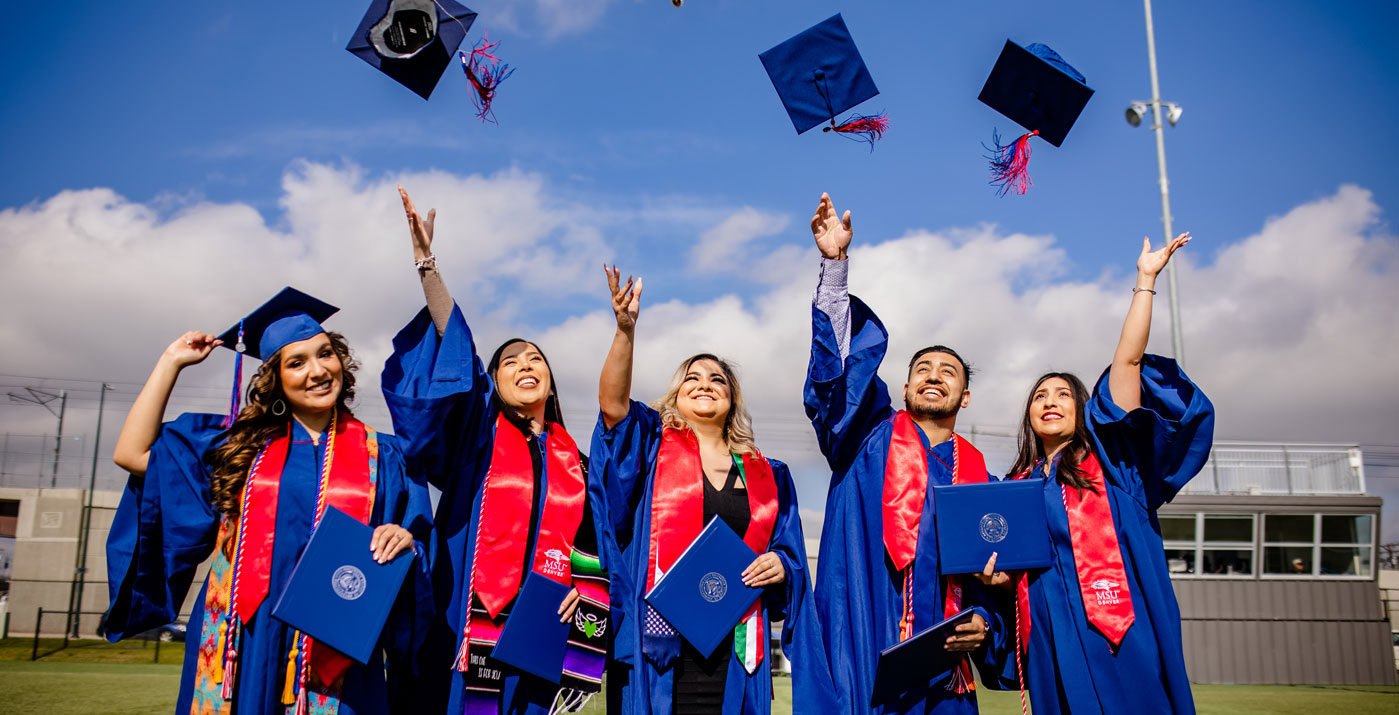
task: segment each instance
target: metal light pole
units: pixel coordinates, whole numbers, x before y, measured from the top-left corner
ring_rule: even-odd
[[[75,583],[69,609],[72,614],[71,634],[75,638],[79,637],[80,617],[78,613],[82,608],[82,599],[85,586],[85,576],[92,520],[93,500],[99,455],[103,413],[106,392],[112,388],[104,382],[100,388],[99,403],[89,486],[80,525],[80,547],[75,572]]]
[[[1151,0],[1144,0],[1152,96],[1151,102],[1156,140],[1162,208],[1162,218],[1167,244],[1174,237],[1172,224],[1164,144],[1164,128],[1165,124],[1160,96],[1151,5]],[[1168,263],[1166,269],[1169,291],[1173,352],[1176,360],[1182,367],[1186,364],[1179,315],[1178,290],[1174,263]]]

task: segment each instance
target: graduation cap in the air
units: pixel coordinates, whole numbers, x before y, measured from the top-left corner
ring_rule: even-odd
[[[882,137],[888,126],[888,115],[855,115],[838,124],[836,116],[877,95],[878,90],[840,14],[836,14],[759,55],[760,59],[799,135],[823,123],[830,123],[824,130],[853,136],[870,143]]]
[[[286,345],[313,337],[324,332],[321,322],[338,312],[338,308],[291,287],[285,287],[273,297],[219,336],[222,345],[237,352],[230,410],[225,426],[230,425],[239,411],[242,358],[244,354],[264,361]]]
[[[373,0],[346,49],[424,98],[428,99],[477,16],[475,12],[452,0]]]
[[[1056,147],[1060,146],[1094,91],[1086,85],[1084,76],[1046,45],[1037,43],[1022,47],[1008,39],[979,96],[979,100],[1029,131],[1009,144],[1001,145],[998,133],[993,132],[993,146],[989,148],[992,173],[991,183],[1000,187],[1001,196],[1011,189],[1023,195],[1031,184],[1027,171],[1030,150],[1029,138],[1038,136]]]

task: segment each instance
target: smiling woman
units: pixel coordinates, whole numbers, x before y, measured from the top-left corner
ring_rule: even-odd
[[[755,447],[751,420],[733,366],[716,356],[704,352],[681,362],[664,396],[650,407],[630,399],[635,326],[640,310],[641,280],[621,282],[618,270],[605,268],[618,327],[599,382],[600,419],[593,436],[594,478],[606,495],[603,524],[605,557],[612,570],[626,572],[612,610],[618,626],[611,669],[616,685],[608,690],[608,712],[703,713],[770,712],[772,699],[770,623],[784,620],[783,643],[789,646],[795,632],[814,633],[805,548],[793,485],[786,464],[765,458]],[[714,518],[721,519],[757,555],[741,574],[745,585],[763,588],[763,593],[713,653],[700,653],[644,601],[644,596]],[[808,683],[794,682],[796,693]]]
[[[1146,354],[1155,279],[1174,252],[1190,240],[1184,233],[1155,253],[1144,239],[1131,303],[1112,362],[1091,393],[1074,374],[1055,372],[1044,374],[1032,387],[1022,415],[1018,455],[1012,478],[1039,480],[1055,558],[1048,570],[1020,573],[1009,579],[1000,573],[978,576],[984,581],[1015,590],[1016,656],[1000,674],[982,671],[989,684],[1027,690],[1035,713],[1140,711],[1186,713],[1195,711],[1183,653],[1179,610],[1170,581],[1157,510],[1201,469],[1213,442],[1213,406],[1173,360]]]
[[[114,642],[175,620],[197,567],[212,554],[209,575],[191,614],[177,713],[326,712],[387,713],[391,704],[409,704],[416,688],[405,676],[427,628],[413,616],[431,603],[424,543],[431,528],[427,485],[410,476],[396,440],[359,422],[350,411],[357,366],[343,337],[319,324],[337,310],[289,287],[221,336],[191,330],[169,344],[126,418],[113,459],[132,474],[108,539],[109,578],[113,597],[104,628]],[[334,507],[375,528],[367,547],[381,564],[410,551],[418,555],[416,574],[405,582],[369,663],[360,664],[271,616],[295,567],[326,507]],[[182,369],[202,362],[220,345],[263,360],[247,391],[247,404],[239,410],[236,398],[228,416],[187,414],[161,425],[166,403]]]
[[[593,503],[587,484],[587,461],[565,429],[549,362],[536,343],[517,338],[506,340],[483,366],[467,323],[445,287],[432,252],[435,210],[420,216],[405,190],[399,187],[427,306],[394,340],[395,351],[385,367],[382,384],[395,427],[412,462],[423,465],[428,481],[443,491],[436,514],[438,559],[434,565],[435,633],[422,650],[424,712],[548,713],[555,704],[572,707],[599,691],[608,634],[608,582],[599,562]],[[520,618],[538,625],[546,618],[569,624],[567,641],[531,643],[526,650],[565,651],[560,686],[529,673],[520,662],[505,663],[494,657],[504,624],[520,604],[532,603],[526,583],[543,578],[570,588],[562,602],[550,603],[548,614],[520,605]]]

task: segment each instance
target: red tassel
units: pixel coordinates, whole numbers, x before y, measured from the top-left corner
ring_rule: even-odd
[[[1033,183],[1028,174],[1028,164],[1030,157],[1029,139],[1039,133],[1036,129],[1007,145],[1001,145],[998,134],[993,129],[993,147],[983,147],[994,153],[989,157],[991,172],[990,184],[1000,187],[997,194],[1003,197],[1009,190],[1023,196]]]
[[[503,63],[494,55],[490,53],[500,42],[490,43],[487,36],[477,42],[469,56],[465,51],[458,52],[464,71],[474,90],[472,100],[478,111],[477,118],[485,122],[496,123],[491,107],[498,85],[511,75],[514,69]]]
[[[844,134],[858,141],[869,143],[872,151],[874,147],[874,142],[880,139],[887,130],[889,125],[889,121],[887,113],[876,115],[853,115],[844,122],[838,125],[832,119],[831,126],[825,127],[823,131],[832,131]]]

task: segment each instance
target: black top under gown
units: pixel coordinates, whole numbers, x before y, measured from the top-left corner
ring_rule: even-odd
[[[731,632],[707,659],[687,642],[683,642],[681,656],[677,661],[673,690],[673,715],[711,715],[722,711],[727,672],[733,649],[733,636]],[[746,486],[739,486],[740,469],[736,460],[729,470],[723,489],[715,489],[708,478],[704,478],[704,523],[708,524],[715,515],[719,517],[741,538],[745,535],[751,517]]]

